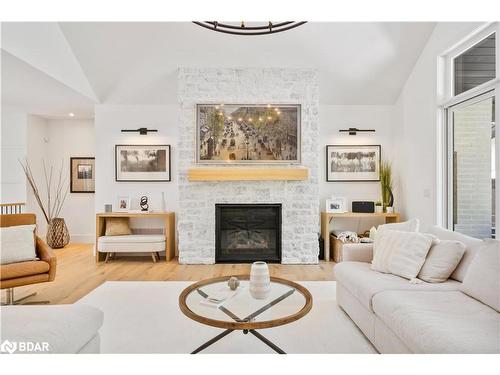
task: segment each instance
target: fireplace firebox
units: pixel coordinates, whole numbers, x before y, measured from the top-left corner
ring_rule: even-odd
[[[257,261],[264,261],[272,263],[281,263],[281,204],[216,204],[215,208],[216,214],[216,263],[247,263]]]

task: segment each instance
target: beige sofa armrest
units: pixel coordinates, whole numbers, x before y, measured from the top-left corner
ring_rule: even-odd
[[[39,257],[42,261],[49,263],[49,281],[53,281],[55,277],[56,273],[57,259],[53,251],[42,239],[37,236],[36,239],[36,250]]]
[[[356,244],[352,244],[344,247],[342,257],[342,261],[350,261],[363,262],[370,263],[373,258],[373,243],[360,243]]]

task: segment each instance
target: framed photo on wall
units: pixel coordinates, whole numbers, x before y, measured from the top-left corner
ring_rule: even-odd
[[[301,153],[301,104],[197,104],[196,162],[203,164],[214,164],[237,163],[241,164],[262,163],[279,163],[296,164],[300,163]]]
[[[95,157],[70,157],[70,193],[95,193]]]
[[[152,182],[171,181],[171,149],[170,145],[115,145],[115,181],[137,182],[144,181]]]
[[[326,182],[333,182],[379,181],[381,180],[379,175],[381,159],[381,145],[326,145]]]

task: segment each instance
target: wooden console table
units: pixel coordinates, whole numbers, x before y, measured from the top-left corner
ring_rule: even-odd
[[[163,234],[165,235],[165,253],[167,262],[174,258],[175,254],[175,212],[159,212],[139,213],[117,212],[109,212],[105,213],[96,213],[96,262],[104,261],[105,254],[98,252],[98,238],[105,235],[105,219],[115,217],[142,218],[158,218],[163,220],[164,222]]]
[[[324,242],[324,247],[325,261],[330,261],[330,243],[329,226],[331,222],[334,218],[384,218],[386,223],[395,223],[399,222],[400,218],[399,213],[355,213],[351,212],[339,213],[329,213],[322,211],[321,214],[321,236]]]

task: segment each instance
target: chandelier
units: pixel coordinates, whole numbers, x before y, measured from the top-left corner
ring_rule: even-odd
[[[270,21],[261,25],[252,23],[253,25],[247,26],[243,20],[240,24],[223,23],[216,21],[192,21],[196,24],[207,29],[228,34],[243,35],[262,35],[278,33],[292,29],[302,25],[308,21],[290,21],[274,23]]]

